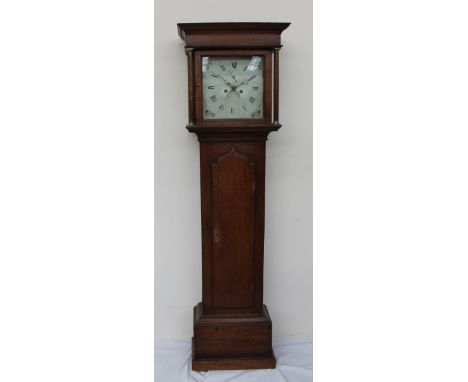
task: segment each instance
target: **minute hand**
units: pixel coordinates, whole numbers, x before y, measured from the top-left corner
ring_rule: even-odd
[[[252,80],[252,79],[256,78],[256,75],[252,75],[249,79],[244,79],[239,86],[242,85],[246,84]]]

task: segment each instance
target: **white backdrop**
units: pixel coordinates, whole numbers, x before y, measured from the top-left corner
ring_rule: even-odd
[[[192,335],[192,308],[201,298],[201,253],[199,151],[196,135],[189,134],[185,128],[187,121],[187,71],[183,43],[178,37],[176,23],[182,22],[250,21],[291,22],[291,26],[283,33],[283,47],[281,54],[280,122],[284,125],[280,132],[271,134],[267,143],[264,301],[268,306],[273,322],[273,340],[298,339],[312,339],[312,112],[311,108],[312,86],[312,4],[309,0],[280,2],[241,0],[233,4],[211,0],[195,1],[185,0],[157,5],[155,19],[155,251],[155,339],[189,339]]]

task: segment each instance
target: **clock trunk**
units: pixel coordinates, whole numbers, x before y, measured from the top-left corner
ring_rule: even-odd
[[[264,210],[265,160],[265,141],[243,142],[232,141],[208,142],[201,141],[200,145],[201,183],[202,235],[203,303],[204,312],[208,314],[237,313],[261,313],[262,309]]]

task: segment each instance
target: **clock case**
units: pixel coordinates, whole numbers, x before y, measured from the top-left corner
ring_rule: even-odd
[[[200,146],[201,206],[202,234],[202,301],[194,307],[194,336],[192,340],[192,369],[198,371],[240,369],[274,368],[276,363],[272,347],[272,324],[267,308],[263,303],[264,214],[265,186],[265,144],[269,133],[278,130],[281,126],[278,120],[279,92],[279,51],[281,47],[281,33],[291,24],[287,23],[183,23],[178,25],[179,35],[185,43],[188,66],[188,131],[197,134]],[[203,56],[249,56],[260,55],[264,57],[264,119],[203,119],[202,77],[201,62]]]

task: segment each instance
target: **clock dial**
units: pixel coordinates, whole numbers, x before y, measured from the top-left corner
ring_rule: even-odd
[[[203,114],[205,119],[261,119],[264,117],[263,105],[263,88],[264,82],[263,71],[264,61],[262,56],[219,57],[209,56],[204,56],[202,60],[203,98]]]

